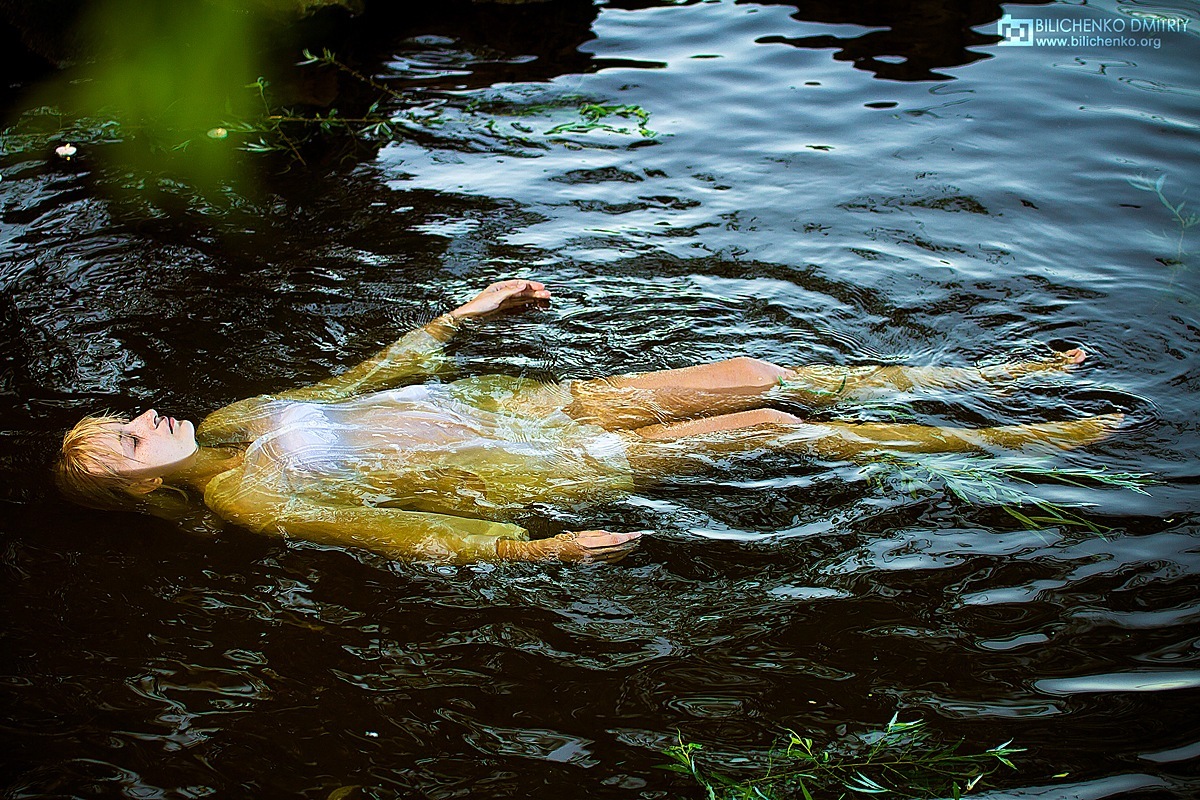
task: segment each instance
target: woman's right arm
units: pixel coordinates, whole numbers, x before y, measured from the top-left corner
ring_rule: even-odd
[[[369,506],[341,506],[324,503],[303,496],[278,493],[265,486],[248,484],[237,471],[215,477],[205,489],[204,503],[222,518],[258,533],[299,538],[319,543],[367,549],[398,560],[428,559],[467,563],[482,560],[498,560],[497,541],[507,538],[527,540],[526,530],[516,525],[439,514]]]

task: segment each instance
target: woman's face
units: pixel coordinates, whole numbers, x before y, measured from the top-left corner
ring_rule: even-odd
[[[108,463],[122,475],[138,478],[162,477],[188,465],[199,450],[193,424],[186,420],[181,421],[157,414],[154,409],[149,409],[126,424],[115,423],[111,426],[115,435],[111,437],[112,458]]]

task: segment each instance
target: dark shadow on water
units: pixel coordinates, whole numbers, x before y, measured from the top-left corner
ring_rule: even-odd
[[[854,0],[850,2],[831,2],[816,0],[737,0],[739,4],[791,6],[797,9],[793,17],[799,21],[844,24],[883,29],[839,36],[831,34],[799,37],[768,36],[757,40],[764,44],[785,44],[808,49],[833,49],[835,60],[853,62],[855,68],[867,71],[882,79],[904,81],[952,80],[955,76],[938,71],[946,68],[962,66],[991,56],[972,49],[999,41],[995,35],[978,33],[970,29],[999,19],[1003,12],[1000,4],[983,0],[949,3],[938,0],[898,3],[887,0]]]

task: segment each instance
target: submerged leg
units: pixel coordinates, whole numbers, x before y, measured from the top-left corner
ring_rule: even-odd
[[[738,431],[765,426],[792,426],[806,424],[802,418],[774,409],[756,409],[740,412],[671,423],[656,424],[638,428],[633,431],[641,440],[672,441],[700,435],[729,431]]]
[[[564,533],[548,538],[526,541],[499,538],[496,543],[496,551],[499,560],[548,561],[617,562],[630,553],[637,545],[642,532],[616,533],[600,530],[589,530]]]
[[[1081,350],[1071,350],[1044,361],[1015,363],[981,369],[961,368],[882,366],[853,367],[821,365],[789,369],[767,361],[746,357],[679,369],[625,375],[571,383],[572,401],[564,408],[573,418],[609,429],[629,429],[760,408],[774,401],[798,402],[814,407],[827,406],[844,399],[863,399],[885,393],[923,389],[975,389],[1001,384],[1034,372],[1062,370],[1083,361],[1086,356]]]
[[[655,425],[631,433],[628,458],[635,475],[647,478],[707,471],[713,457],[743,452],[782,451],[840,460],[855,460],[881,452],[949,453],[985,451],[998,448],[1019,449],[1033,443],[1067,449],[1088,445],[1109,437],[1121,424],[1124,414],[1098,415],[1075,421],[1004,426],[975,429],[884,423],[806,423],[782,412],[764,410],[667,425]],[[770,415],[758,420],[756,415]]]
[[[883,366],[852,367],[817,365],[794,369],[782,380],[775,396],[815,407],[828,406],[845,399],[866,399],[895,393],[925,390],[974,390],[1001,386],[1031,374],[1042,372],[1064,371],[1086,360],[1086,353],[1080,349],[1071,349],[1044,360],[1011,363],[981,368]]]

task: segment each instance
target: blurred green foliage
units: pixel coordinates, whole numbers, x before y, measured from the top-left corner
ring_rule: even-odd
[[[65,69],[33,90],[34,120],[24,119],[10,135],[46,135],[50,142],[126,144],[137,137],[140,146],[94,148],[87,156],[119,162],[120,168],[142,174],[168,171],[171,178],[206,190],[244,179],[237,152],[205,138],[215,119],[244,116],[252,111],[255,99],[242,86],[260,72],[265,19],[261,12],[230,0],[195,0],[191,2],[148,2],[144,0],[102,0],[89,5],[78,21],[77,39],[83,43],[82,63]],[[162,153],[185,150],[188,156],[163,161]],[[17,149],[24,141],[5,141],[6,149]]]
[[[34,89],[0,134],[0,151],[79,161],[105,168],[102,182],[114,192],[157,206],[169,195],[178,198],[254,197],[261,164],[253,155],[278,154],[280,166],[306,165],[309,152],[350,158],[398,139],[414,139],[433,146],[483,148],[519,156],[557,144],[571,147],[586,146],[580,139],[610,136],[652,140],[659,135],[648,127],[651,114],[637,105],[621,105],[576,95],[507,101],[424,93],[418,86],[400,91],[341,60],[328,50],[303,50],[298,64],[291,55],[292,22],[311,5],[344,4],[346,0],[200,0],[165,2],[152,0],[99,0],[87,7],[70,39],[82,43],[77,61]],[[304,87],[315,81],[334,88],[315,101]],[[354,110],[347,115],[324,105],[336,96]],[[546,127],[539,132],[530,123],[544,115]],[[267,75],[281,79],[283,91],[277,91]],[[297,69],[312,70],[307,78],[298,78]]]

